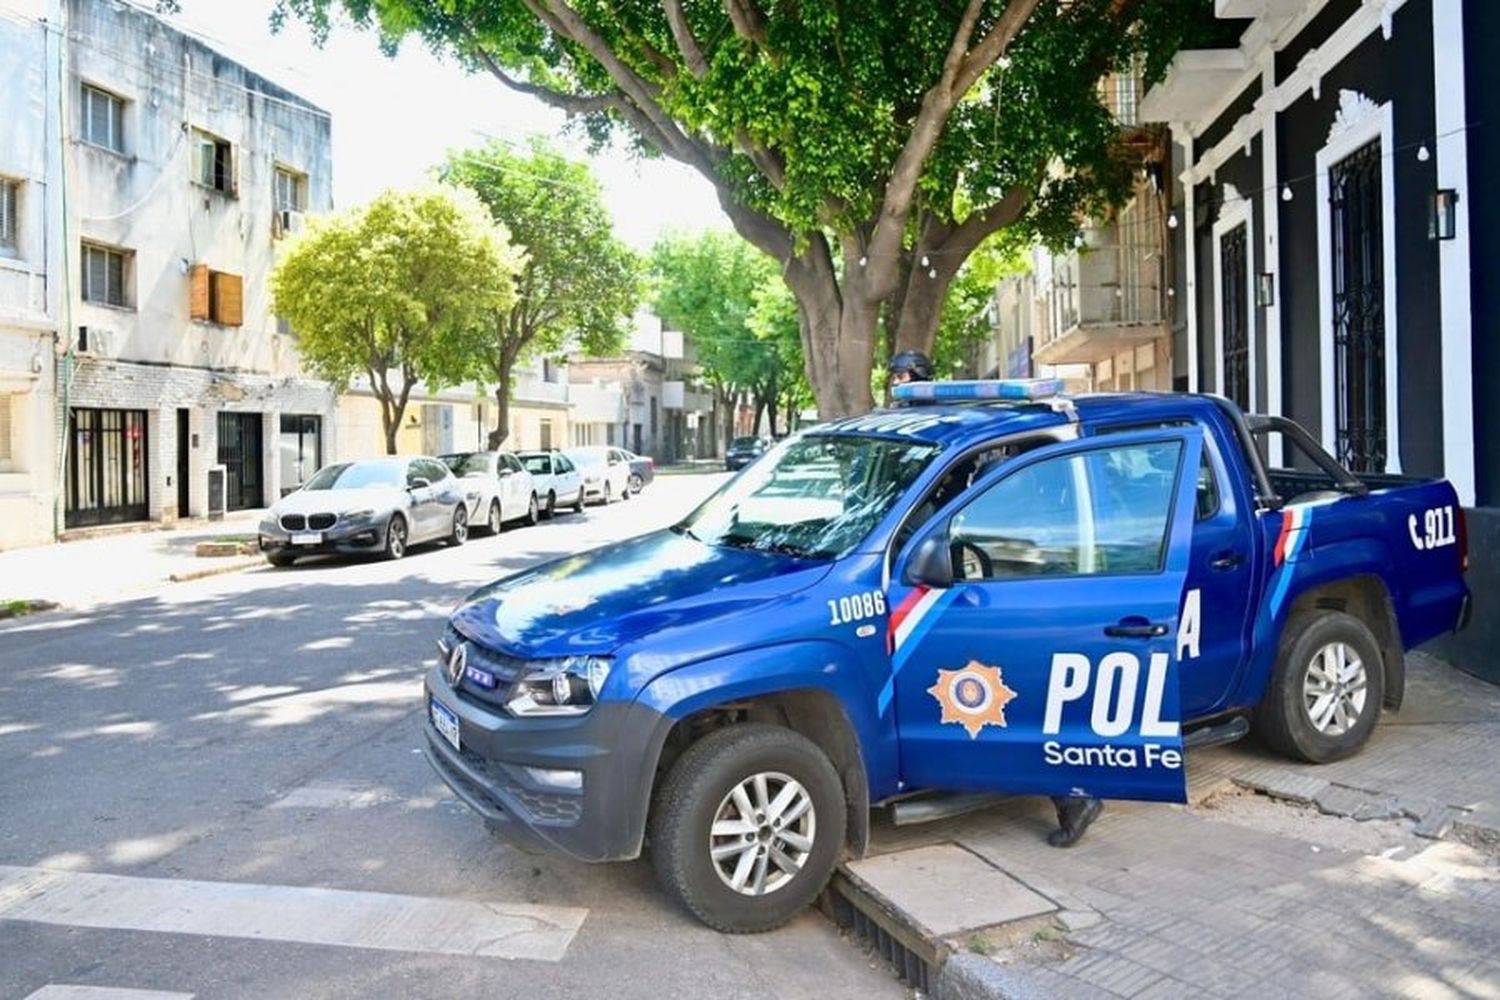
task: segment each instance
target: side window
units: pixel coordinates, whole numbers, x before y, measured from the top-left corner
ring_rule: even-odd
[[[512,454],[507,454],[503,456],[504,466],[514,472],[524,471],[524,468],[517,458]]]
[[[431,479],[425,470],[422,461],[412,461],[407,464],[406,477],[406,482],[409,489],[419,485],[417,480],[422,479]]]
[[[554,472],[562,474],[572,472],[574,468],[570,460],[564,456],[560,455],[556,455],[552,459],[553,463]]]
[[[1003,478],[953,517],[950,536],[956,578],[965,580],[1158,572],[1162,568],[1182,442],[1172,441],[1101,449],[1044,460]]]
[[[1195,514],[1195,521],[1203,521],[1213,517],[1220,510],[1220,494],[1211,462],[1208,447],[1202,449],[1199,468],[1197,472]]]
[[[432,460],[422,460],[419,464],[422,470],[420,474],[434,484],[439,483],[449,477],[449,470],[443,463]]]

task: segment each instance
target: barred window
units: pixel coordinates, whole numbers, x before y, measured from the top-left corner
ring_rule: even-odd
[[[82,128],[82,138],[86,142],[118,152],[124,152],[123,118],[124,100],[118,96],[85,84],[82,88],[81,108]]]

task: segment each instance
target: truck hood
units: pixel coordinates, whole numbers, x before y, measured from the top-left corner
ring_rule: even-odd
[[[716,620],[758,608],[816,583],[830,570],[832,563],[799,559],[780,554],[712,546],[665,529],[621,544],[559,559],[476,591],[452,616],[452,625],[468,638],[498,652],[524,658],[610,654],[626,643],[677,626],[711,627]]]

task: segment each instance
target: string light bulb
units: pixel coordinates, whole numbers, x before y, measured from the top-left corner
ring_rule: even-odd
[[[1289,202],[1293,200],[1293,192],[1289,184],[1284,184],[1281,191],[1281,200],[1284,202]]]
[[[924,254],[921,259],[921,264],[924,268],[930,266],[930,261],[928,255]]]
[[[1417,151],[1416,156],[1419,162],[1428,162],[1431,155],[1427,146],[1424,142]]]
[[[1009,56],[1002,56],[996,61],[999,68],[1003,70],[1007,70],[1011,67],[1012,63]]]
[[[1080,232],[1074,235],[1074,246],[1080,248],[1084,245],[1084,235]]]
[[[858,263],[861,268],[867,267],[867,257],[862,255],[859,259]]]
[[[1177,214],[1174,212],[1170,213],[1167,222],[1168,229],[1177,229],[1179,224]]]
[[[936,268],[931,268],[928,273],[929,279],[937,279],[937,272]]]

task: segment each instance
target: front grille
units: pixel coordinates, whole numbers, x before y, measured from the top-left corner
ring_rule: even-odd
[[[572,826],[581,820],[583,803],[581,796],[556,794],[526,789],[510,777],[503,768],[465,748],[459,751],[460,757],[470,768],[498,786],[508,796],[520,804],[529,817],[539,825]],[[497,807],[505,808],[497,802]]]
[[[300,531],[305,529],[307,525],[305,516],[300,514],[288,514],[281,517],[281,525],[285,530],[292,531]]]
[[[450,623],[445,628],[441,642],[442,648],[451,650],[457,643],[463,642],[467,645],[466,660],[469,666],[488,672],[496,678],[495,688],[485,688],[467,677],[454,687],[459,696],[483,707],[503,707],[507,700],[510,685],[528,669],[529,661],[489,650],[461,633]]]
[[[325,530],[334,526],[337,520],[337,515],[329,513],[318,513],[308,517],[307,522],[309,527],[316,530]]]

